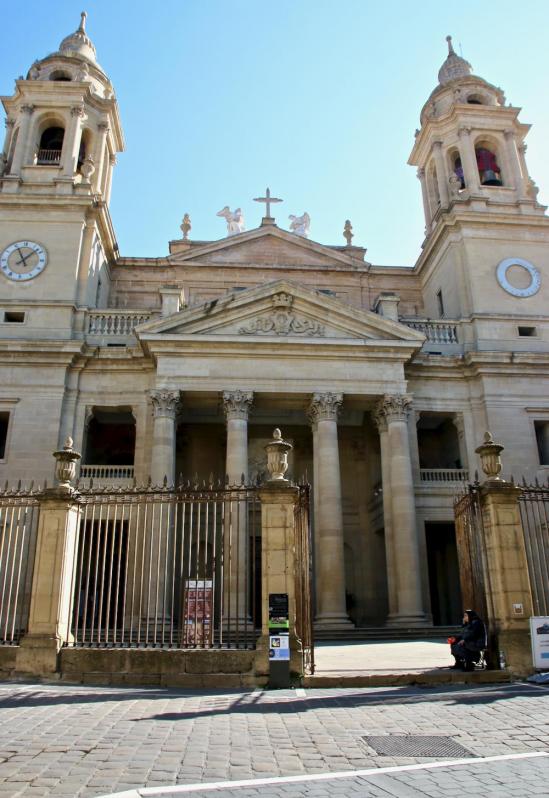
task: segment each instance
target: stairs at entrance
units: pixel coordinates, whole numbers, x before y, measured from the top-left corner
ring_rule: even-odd
[[[356,627],[338,631],[314,628],[314,641],[343,641],[350,642],[354,641],[415,640],[440,639],[444,640],[461,632],[461,626],[439,626],[425,625],[427,626],[401,627]]]

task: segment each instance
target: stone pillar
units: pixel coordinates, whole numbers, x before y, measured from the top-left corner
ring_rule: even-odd
[[[448,182],[448,176],[445,159],[442,150],[442,141],[435,141],[433,144],[433,149],[434,157],[437,173],[437,181],[441,206],[443,208],[447,208],[449,203]]]
[[[470,194],[478,194],[480,189],[480,183],[479,174],[476,161],[476,157],[470,136],[471,128],[463,126],[458,130],[459,140],[459,148],[462,165],[464,173],[465,184]]]
[[[432,216],[429,202],[427,185],[426,181],[425,170],[422,166],[417,171],[417,176],[420,181],[421,187],[423,206],[426,225],[426,232],[430,231]]]
[[[226,524],[224,532],[224,602],[223,615],[227,625],[235,624],[235,631],[241,630],[241,626],[249,623],[246,603],[248,552],[248,529],[247,506],[246,501],[232,501],[230,505],[230,523]],[[253,392],[236,390],[223,392],[223,406],[227,424],[226,473],[230,486],[239,486],[243,480],[246,485],[248,481],[248,419],[253,399]]]
[[[319,532],[320,524],[318,500],[319,490],[318,474],[319,470],[318,453],[318,430],[316,421],[312,420],[311,423],[313,443],[313,485],[312,489],[313,501],[313,506],[312,510],[313,516],[313,550],[312,554],[313,570],[315,577],[312,587],[314,598],[314,612],[317,613],[318,609],[318,586],[317,582],[318,568],[318,560],[320,548],[320,539]]]
[[[75,106],[71,108],[71,119],[69,127],[65,134],[63,145],[63,176],[67,178],[72,178],[76,172],[81,139],[82,121],[85,115],[84,106]]]
[[[317,608],[316,624],[325,628],[334,629],[350,626],[350,621],[346,611],[345,588],[344,539],[337,423],[337,419],[343,398],[340,393],[314,393],[309,406],[309,417],[312,423],[316,425],[316,448],[315,461],[318,465],[318,475],[315,480],[318,490],[317,504],[318,520],[316,540],[320,544],[315,558],[316,566],[316,586]]]
[[[514,131],[510,129],[505,129],[504,134],[507,157],[512,173],[515,186],[514,186],[517,193],[517,198],[526,198],[526,181],[524,180]]]
[[[22,105],[20,110],[21,116],[21,121],[19,125],[16,144],[11,167],[10,174],[20,176],[22,165],[26,165],[25,160],[27,153],[29,132],[31,117],[34,111],[34,105]]]
[[[168,485],[173,485],[175,481],[175,454],[176,432],[176,418],[180,405],[180,394],[179,390],[161,389],[150,390],[154,414],[153,443],[151,463],[151,477],[153,485],[162,485],[165,478]]]
[[[63,644],[71,640],[71,620],[73,581],[76,567],[78,542],[78,526],[80,515],[78,496],[71,485],[76,473],[76,464],[81,455],[72,448],[73,442],[69,436],[62,451],[55,452],[58,487],[48,489],[42,494],[30,602],[28,629],[16,654],[16,670],[21,673],[47,676],[58,671],[58,654]]]
[[[294,555],[296,534],[295,527],[295,507],[299,494],[299,489],[289,485],[285,480],[272,483],[268,483],[260,490],[262,534],[262,633],[257,643],[256,652],[256,674],[265,675],[269,673],[269,647],[268,606],[270,593],[287,593],[289,602],[290,668],[293,673],[302,673],[302,658],[296,634],[296,608]]]
[[[420,567],[420,561],[415,506],[415,499],[407,422],[412,399],[404,395],[386,396],[377,404],[376,415],[385,419],[387,426],[387,444],[382,451],[382,456],[389,457],[389,464],[391,503],[391,518],[394,540],[394,558],[397,581],[397,614],[389,618],[388,622],[395,625],[421,625],[427,621],[423,606]]]
[[[76,301],[79,307],[85,306],[89,307],[91,303],[88,294],[90,289],[89,282],[89,273],[95,229],[95,219],[88,219],[85,224],[82,236],[82,243],[80,251],[80,260],[78,274],[77,294]]]
[[[497,660],[498,652],[503,650],[507,665],[513,673],[524,675],[532,672],[533,668],[528,618],[533,614],[533,608],[523,530],[518,502],[521,489],[501,479],[499,475],[501,468],[500,454],[504,447],[494,442],[490,433],[486,433],[484,443],[475,450],[480,456],[483,471],[487,478],[481,486],[480,493],[486,562],[485,582],[488,593],[487,599],[489,636],[496,641],[497,651],[490,652],[492,660]]]
[[[106,167],[106,173],[104,189],[103,193],[105,202],[108,204],[110,201],[112,182],[112,176],[114,167],[116,164],[116,156],[113,152],[108,155],[108,163]]]
[[[379,432],[380,442],[382,481],[382,493],[387,577],[388,601],[389,618],[397,617],[398,611],[397,577],[395,557],[393,523],[392,525],[392,499],[389,445],[387,423],[385,415],[376,411],[373,416]]]

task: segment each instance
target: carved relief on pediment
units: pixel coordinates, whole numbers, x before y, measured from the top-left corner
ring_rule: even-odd
[[[294,335],[315,336],[324,337],[325,333],[324,326],[318,322],[303,317],[299,318],[296,314],[283,310],[278,310],[267,315],[259,317],[249,322],[247,326],[241,326],[238,330],[239,334],[248,335],[267,334],[283,336],[286,335]]]

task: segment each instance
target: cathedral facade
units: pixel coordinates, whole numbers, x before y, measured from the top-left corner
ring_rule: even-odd
[[[124,142],[117,102],[111,82],[98,63],[83,20],[77,31],[64,39],[57,51],[35,63],[3,101],[7,129],[0,171],[0,478],[8,482],[53,479],[53,453],[70,436],[81,455],[80,480],[123,487],[135,481],[172,484],[183,476],[228,477],[230,484],[260,480],[265,472],[264,447],[277,425],[291,444],[290,475],[312,483],[316,623],[319,628],[344,630],[356,626],[448,624],[460,618],[459,583],[453,519],[453,498],[478,469],[477,447],[488,429],[505,447],[505,474],[545,481],[549,472],[549,223],[527,169],[524,140],[529,128],[500,90],[477,75],[451,48],[439,72],[438,83],[422,109],[409,164],[417,168],[425,216],[425,239],[415,267],[379,267],[367,261],[365,250],[352,244],[352,228],[347,222],[341,247],[309,240],[307,218],[295,219],[290,232],[278,227],[268,190],[260,226],[240,232],[237,213],[224,209],[229,235],[218,241],[194,241],[188,217],[182,222],[182,237],[170,242],[168,256],[129,259],[119,254],[109,208],[113,171]]]

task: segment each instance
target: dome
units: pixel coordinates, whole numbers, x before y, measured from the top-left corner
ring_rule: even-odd
[[[86,34],[85,30],[86,12],[82,12],[80,25],[76,31],[63,39],[59,48],[59,52],[64,55],[73,56],[79,56],[95,63],[96,59],[96,51],[94,45]]]
[[[469,62],[456,54],[452,45],[452,37],[447,35],[446,39],[448,43],[448,56],[440,69],[438,75],[440,85],[444,85],[453,80],[470,76],[472,73],[472,68]]]

